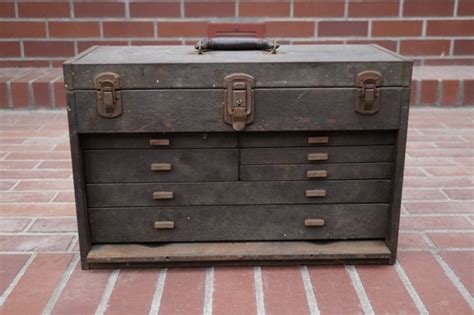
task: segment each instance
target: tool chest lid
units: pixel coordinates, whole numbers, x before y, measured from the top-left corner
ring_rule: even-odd
[[[224,88],[224,76],[234,73],[245,73],[255,77],[255,88],[329,87],[357,87],[357,74],[364,71],[378,71],[383,77],[383,87],[410,86],[412,62],[390,51],[376,45],[289,45],[280,47],[275,55],[267,51],[252,50],[238,51],[207,51],[200,55],[192,46],[95,46],[64,63],[64,73],[66,88],[70,90],[79,89],[95,89],[95,78],[99,73],[112,72],[120,76],[121,89],[157,89],[180,88]]]

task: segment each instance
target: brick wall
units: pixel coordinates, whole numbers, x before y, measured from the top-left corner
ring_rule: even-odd
[[[225,34],[237,31],[246,35],[255,34],[278,39],[283,43],[294,44],[325,43],[376,43],[414,59],[419,65],[474,64],[474,0],[365,0],[263,1],[235,0],[204,2],[181,0],[158,2],[140,2],[132,0],[100,2],[59,1],[39,2],[12,1],[0,3],[0,67],[32,67],[58,66],[67,58],[93,45],[139,45],[172,44],[181,45],[193,43],[199,38],[212,34]]]

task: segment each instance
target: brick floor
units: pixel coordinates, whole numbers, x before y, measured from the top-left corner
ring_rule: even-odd
[[[474,287],[474,108],[443,109],[416,108],[411,110],[403,207],[402,211],[399,262],[393,266],[344,266],[207,268],[135,271],[131,270],[82,271],[78,265],[77,237],[75,224],[66,117],[64,111],[0,111],[0,304],[0,314],[157,314],[299,314],[401,314],[425,313],[440,314],[473,314],[474,301],[472,295]]]

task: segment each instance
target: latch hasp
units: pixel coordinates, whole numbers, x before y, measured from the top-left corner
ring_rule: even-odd
[[[242,73],[236,73],[226,76],[224,79],[225,94],[224,103],[224,121],[229,124],[231,124],[236,131],[240,131],[244,129],[246,125],[252,123],[254,119],[254,91],[255,79],[250,75]]]
[[[95,79],[97,109],[97,111],[100,116],[107,118],[114,118],[120,116],[122,113],[122,102],[120,88],[120,77],[118,74],[110,72],[105,72],[97,75]]]
[[[380,109],[380,87],[383,83],[383,78],[380,72],[374,71],[363,71],[358,74],[357,79],[357,85],[358,89],[357,94],[355,108],[356,112],[366,115],[371,115],[377,113]]]

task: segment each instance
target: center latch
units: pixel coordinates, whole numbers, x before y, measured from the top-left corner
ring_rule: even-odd
[[[97,111],[100,116],[107,118],[114,118],[120,116],[122,113],[122,103],[120,90],[120,77],[118,74],[110,72],[107,72],[98,74],[95,79],[96,93]]]
[[[380,109],[380,87],[383,83],[383,79],[382,75],[378,72],[374,71],[364,71],[359,73],[357,77],[358,94],[356,100],[355,111],[361,114],[368,115],[377,113]]]
[[[253,89],[255,81],[253,77],[247,74],[242,73],[230,74],[224,78],[225,95],[224,108],[224,121],[232,126],[236,131],[240,131],[244,129],[246,125],[254,121],[254,91]]]

